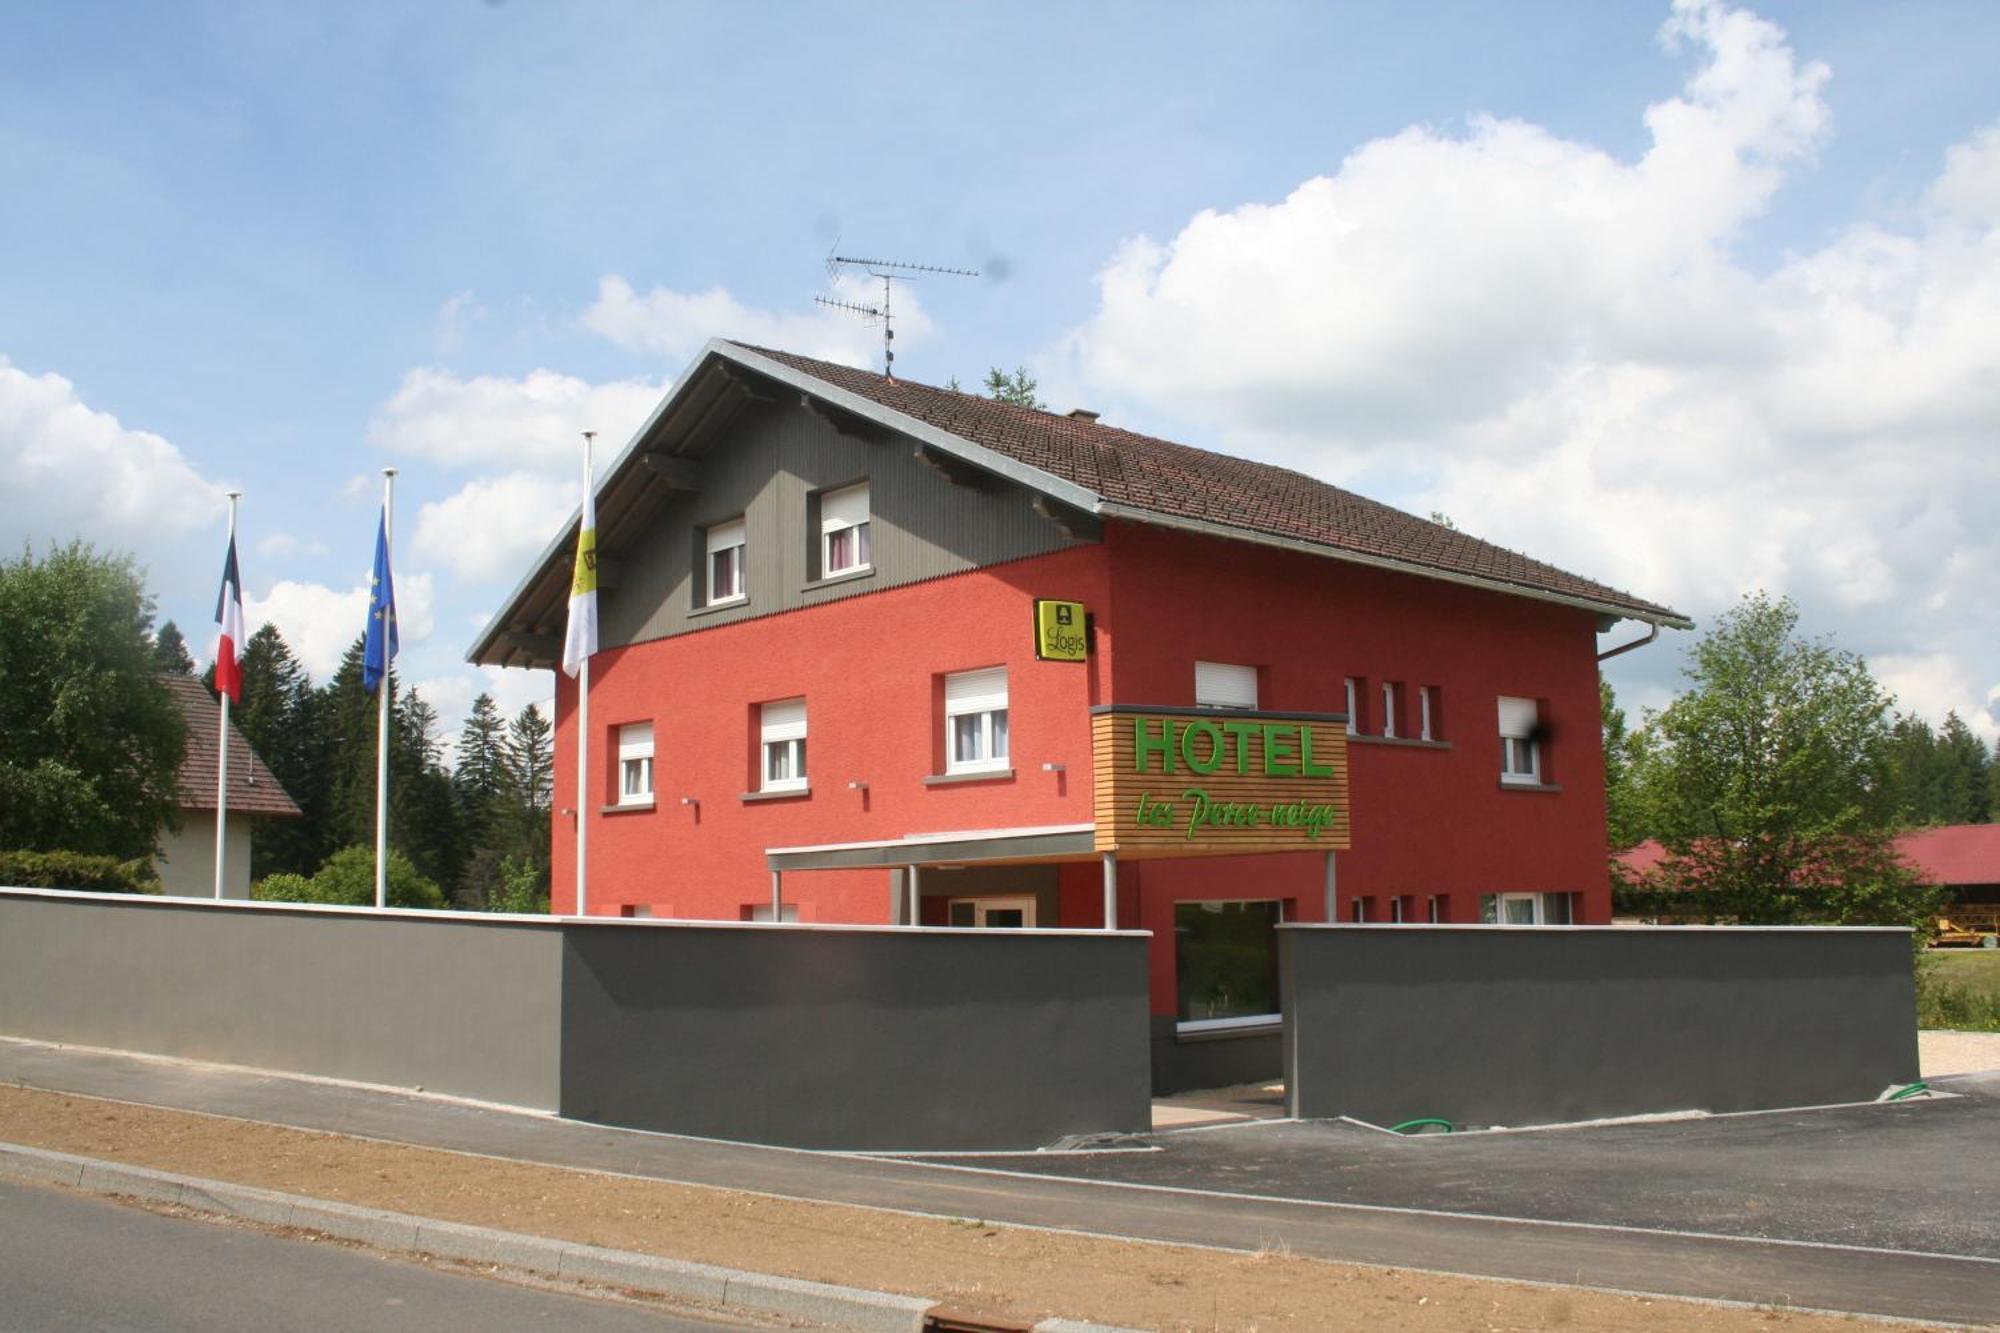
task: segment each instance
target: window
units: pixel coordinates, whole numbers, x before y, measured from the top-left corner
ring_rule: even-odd
[[[1345,682],[1345,710],[1347,714],[1347,732],[1356,736],[1365,734],[1363,707],[1365,698],[1366,682],[1364,678],[1346,677]]]
[[[621,805],[651,805],[654,799],[654,739],[652,722],[627,724],[618,728],[619,791],[617,803]]]
[[[1567,917],[1567,895],[1527,893],[1516,892],[1481,896],[1481,920],[1488,924],[1515,925],[1539,925],[1548,923],[1543,911],[1545,899],[1564,898],[1563,913]]]
[[[1404,901],[1403,897],[1397,896],[1390,899],[1391,913],[1391,923],[1400,923],[1405,921]]]
[[[1197,661],[1195,665],[1195,690],[1197,707],[1252,710],[1258,707],[1257,669],[1253,666]]]
[[[1181,1029],[1223,1028],[1277,1023],[1279,1011],[1276,926],[1282,921],[1281,904],[1275,901],[1222,901],[1175,903],[1177,1016]]]
[[[869,486],[864,483],[823,494],[819,500],[821,556],[819,575],[823,578],[867,570],[871,563]]]
[[[1356,923],[1365,923],[1369,920],[1370,908],[1370,900],[1365,897],[1357,897],[1352,900],[1351,907],[1351,920]]]
[[[1400,684],[1394,682],[1384,681],[1382,685],[1382,720],[1381,735],[1387,738],[1396,738],[1402,691]]]
[[[741,518],[708,527],[706,534],[706,583],[704,603],[711,606],[744,600],[747,596],[745,561],[747,530],[745,521]]]
[[[806,751],[807,720],[805,699],[799,698],[762,704],[760,709],[761,761],[760,790],[768,792],[807,790]]]
[[[953,899],[949,901],[947,919],[951,926],[961,928],[1022,929],[1035,927],[1035,899],[1027,896]]]
[[[768,903],[745,906],[741,919],[754,922],[769,922],[773,921],[771,905]],[[795,904],[788,903],[783,905],[781,921],[787,923],[795,923],[799,921],[799,907]]]
[[[1537,734],[1539,730],[1538,708],[1535,700],[1503,696],[1498,699],[1499,728],[1501,744],[1501,781],[1508,784],[1531,785],[1540,783],[1541,765]]]
[[[1007,672],[1004,666],[947,675],[944,682],[946,761],[946,774],[992,772],[1007,769],[1009,756],[1009,721]]]
[[[1418,696],[1419,710],[1419,739],[1426,741],[1437,741],[1437,719],[1434,704],[1435,686],[1419,686]]]
[[[1448,919],[1448,895],[1430,895],[1428,901],[1428,921],[1432,924],[1442,923]]]

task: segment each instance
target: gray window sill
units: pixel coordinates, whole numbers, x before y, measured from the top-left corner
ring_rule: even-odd
[[[799,799],[810,797],[811,789],[807,787],[769,791],[746,792],[741,794],[740,799],[742,803],[755,803]]]
[[[643,802],[621,803],[601,806],[598,812],[602,815],[615,815],[653,812],[656,808],[656,804],[652,799]]]
[[[875,567],[869,567],[845,572],[809,581],[802,586],[802,592],[813,592],[831,586],[864,580],[874,577],[876,573]]]
[[[923,780],[924,785],[931,786],[1013,781],[1017,773],[1011,768],[994,770],[949,774],[937,774],[926,776]]]
[[[1360,734],[1350,732],[1347,738],[1350,744],[1360,744],[1447,751],[1453,749],[1453,744],[1448,741]]]
[[[1175,1039],[1177,1043],[1184,1044],[1231,1040],[1276,1035],[1282,1031],[1282,1019],[1266,1023],[1214,1029],[1194,1029],[1176,1028]]]
[[[1503,780],[1498,783],[1500,791],[1507,792],[1538,793],[1560,793],[1564,790],[1559,784],[1510,782]]]
[[[748,609],[751,599],[743,597],[721,602],[692,607],[688,613],[690,618],[700,617],[730,611]]]

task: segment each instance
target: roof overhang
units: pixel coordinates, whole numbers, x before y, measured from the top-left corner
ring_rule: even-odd
[[[629,487],[642,455],[671,448],[698,433],[713,414],[687,410],[711,389],[717,372],[741,388],[745,371],[764,384],[784,387],[1101,519],[1116,519],[1293,551],[1591,611],[1608,623],[1625,618],[1680,629],[1693,628],[1691,619],[1664,608],[1637,607],[1210,521],[1181,517],[1109,501],[1091,490],[724,339],[711,339],[596,481],[600,553],[607,552],[607,514],[615,522],[613,499]],[[467,660],[480,665],[542,665],[551,632],[559,638],[560,626],[551,622],[576,539],[581,510],[578,506],[468,649]],[[509,647],[509,635],[526,635],[538,645],[532,648]],[[530,615],[538,594],[547,607]]]
[[[1637,608],[1605,600],[1565,594],[1513,582],[1308,541],[1210,521],[1180,517],[1116,503],[1101,502],[1093,512],[1100,516],[1304,553],[1330,559],[1592,611],[1613,621],[1631,619],[1677,629],[1693,629],[1693,620],[1672,611]]]

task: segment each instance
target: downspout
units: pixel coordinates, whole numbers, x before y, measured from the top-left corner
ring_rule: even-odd
[[[1609,659],[1645,646],[1655,641],[1660,633],[1660,625],[1656,622],[1651,624],[1648,633],[1638,639],[1597,654],[1595,659],[1600,663]]]

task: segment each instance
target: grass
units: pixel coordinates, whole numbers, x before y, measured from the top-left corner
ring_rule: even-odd
[[[1920,1027],[1978,1031],[2000,1031],[2000,950],[1957,949],[1928,951],[1918,967],[1918,1018]]]

